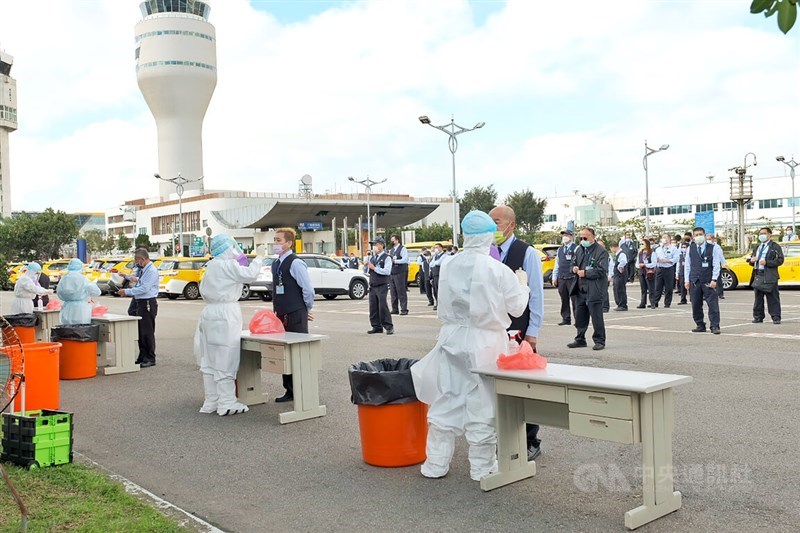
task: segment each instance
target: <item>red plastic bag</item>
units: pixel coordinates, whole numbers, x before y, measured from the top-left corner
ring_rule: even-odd
[[[46,310],[60,310],[62,306],[62,302],[57,298],[55,296],[51,295],[49,298],[48,304],[45,307]]]
[[[91,316],[94,317],[103,317],[106,313],[108,311],[108,307],[100,305],[97,305],[92,308]]]
[[[533,352],[533,349],[527,341],[523,340],[520,344],[520,348],[518,352],[510,355],[500,354],[497,360],[497,365],[499,369],[512,370],[518,370],[541,369],[545,368],[547,364],[547,359],[538,354]]]
[[[256,312],[250,322],[249,327],[250,332],[254,334],[284,333],[285,329],[283,324],[278,318],[273,311],[264,309],[263,309]]]

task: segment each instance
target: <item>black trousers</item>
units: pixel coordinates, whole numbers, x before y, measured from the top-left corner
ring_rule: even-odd
[[[639,277],[641,292],[641,299],[640,306],[645,306],[649,302],[651,306],[654,305],[655,285],[655,278],[651,279],[647,279],[646,272],[644,268],[639,269]]]
[[[698,327],[706,328],[703,310],[703,302],[705,301],[708,307],[708,316],[711,328],[719,328],[720,322],[720,315],[718,295],[717,291],[711,288],[706,284],[699,281],[693,281],[690,286],[692,305],[693,319]]]
[[[424,286],[424,292],[430,304],[434,304],[433,289],[432,278],[431,280],[430,275],[425,277]]]
[[[607,278],[605,284],[606,284],[604,296],[603,297],[602,309],[605,313],[610,310],[610,303],[609,288],[611,283]]]
[[[717,282],[717,286],[716,290],[719,298],[723,298],[724,296],[724,289],[721,276],[715,281]]]
[[[777,283],[771,291],[766,292],[755,289],[753,289],[754,297],[753,314],[753,318],[757,320],[762,320],[765,318],[764,299],[766,297],[767,309],[773,321],[781,319],[781,307],[779,291]]]
[[[404,311],[404,312],[408,310],[407,299],[407,278],[408,274],[407,269],[401,269],[401,272],[391,275],[390,281],[391,293],[391,306],[393,312]]]
[[[420,294],[426,294],[427,277],[423,269],[420,266],[419,273],[419,288]]]
[[[615,272],[613,276],[613,287],[615,303],[618,308],[627,309],[628,307],[626,283],[627,283],[627,274],[623,273]]]
[[[635,258],[632,260],[628,260],[628,263],[626,264],[627,274],[627,278],[629,282],[635,281],[638,275],[638,268],[635,263]]]
[[[285,314],[276,314],[277,318],[282,321],[284,327],[287,332],[302,333],[308,333],[308,310],[304,308],[302,309]],[[291,374],[283,374],[282,379],[283,385],[288,393],[293,394],[293,383]]]
[[[575,340],[579,342],[586,342],[585,335],[588,329],[589,320],[591,319],[593,330],[592,338],[595,344],[605,345],[606,337],[603,312],[603,300],[587,302],[587,292],[579,292],[577,296],[577,305],[575,313],[575,325],[577,330]]]
[[[684,271],[682,267],[678,273],[678,282],[679,288],[680,302],[686,303],[687,299],[687,296],[689,292],[685,286],[685,282]],[[722,285],[718,280],[718,287]]]
[[[656,273],[654,302],[653,307],[658,305],[663,293],[665,307],[670,306],[672,301],[675,283],[675,265],[666,268],[662,267],[657,269]]]
[[[381,285],[371,285],[369,292],[369,311],[370,323],[373,329],[393,329],[393,324],[387,301],[387,295],[389,288],[389,283]]]
[[[432,278],[432,284],[433,294],[435,301],[435,302],[438,306],[438,292],[439,276],[437,275],[433,275]]]
[[[142,317],[138,322],[138,333],[139,337],[138,341],[139,351],[139,355],[137,360],[141,363],[150,362],[156,363],[155,321],[158,310],[157,298],[151,298],[149,299],[136,299],[137,316]]]
[[[561,306],[560,313],[563,321],[567,322],[571,322],[571,315],[570,306],[573,314],[575,312],[577,301],[577,295],[570,295],[571,283],[572,279],[563,279],[558,279],[557,286],[557,290],[561,300]]]

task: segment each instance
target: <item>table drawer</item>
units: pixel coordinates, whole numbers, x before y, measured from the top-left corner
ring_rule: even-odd
[[[258,342],[250,340],[244,340],[244,338],[241,342],[241,349],[247,351],[251,351],[260,353],[262,344]]]
[[[262,357],[261,362],[261,368],[264,372],[284,374],[292,374],[290,360],[282,358]]]
[[[570,412],[603,416],[627,420],[633,420],[633,399],[631,395],[573,389],[569,389],[568,394]]]
[[[281,345],[269,344],[260,344],[260,351],[263,358],[278,359],[286,359],[286,351],[285,346]]]
[[[633,422],[628,420],[622,420],[611,418],[581,414],[569,412],[569,431],[574,435],[594,438],[628,444],[635,443],[633,426]]]
[[[562,386],[557,386],[497,379],[495,385],[497,394],[561,403],[566,403],[566,388]]]

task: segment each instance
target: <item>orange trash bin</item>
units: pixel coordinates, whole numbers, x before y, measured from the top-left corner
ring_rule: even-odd
[[[62,344],[56,343],[34,343],[22,345],[24,356],[25,394],[25,412],[45,409],[58,410],[60,401],[59,374],[59,351]],[[22,395],[20,391],[15,399],[14,408],[19,413],[22,409]],[[18,350],[17,347],[7,347],[2,350],[10,349]]]
[[[17,335],[21,344],[30,344],[36,342],[35,333],[35,327],[21,326],[14,326],[13,328]]]
[[[426,459],[427,419],[427,405],[417,400],[408,403],[376,406],[358,405],[358,411],[362,448],[363,461],[373,466],[390,467],[410,466],[421,463]]]
[[[99,326],[88,324],[62,325],[51,328],[51,339],[62,344],[59,357],[59,378],[65,380],[85,379],[95,377],[97,372],[97,348],[99,332]]]

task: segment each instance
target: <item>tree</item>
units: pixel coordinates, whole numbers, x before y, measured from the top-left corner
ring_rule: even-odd
[[[105,238],[104,249],[110,252],[116,248],[116,240],[113,235],[114,234],[109,233]]]
[[[138,234],[135,239],[135,247],[138,248],[143,247],[147,249],[147,250],[151,250],[152,246],[148,234]]]
[[[479,210],[488,213],[491,209],[497,205],[497,199],[498,193],[491,184],[487,187],[477,186],[470,189],[465,192],[462,198],[459,206],[462,217],[472,210]]]
[[[8,258],[29,261],[36,259],[56,258],[61,256],[61,247],[74,241],[78,235],[78,228],[76,218],[61,211],[54,211],[49,207],[44,212],[34,215],[23,213],[12,219],[5,219],[0,226],[0,243]]]
[[[122,234],[119,237],[117,245],[117,249],[122,252],[126,252],[130,250],[131,246],[131,241],[126,235]]]
[[[777,21],[779,29],[785,34],[793,27],[797,17],[797,4],[798,0],[753,0],[750,7],[750,13],[757,14],[763,12],[765,17],[769,17],[777,12]]]
[[[96,253],[103,254],[111,251],[114,247],[108,248],[108,241],[103,231],[99,230],[90,230],[84,233],[83,237],[86,241],[89,254]]]
[[[525,239],[535,240],[535,235],[544,221],[544,214],[547,203],[546,198],[536,198],[530,190],[526,188],[524,191],[512,193],[506,197],[504,203],[515,211],[516,219],[516,224],[521,234],[521,238]]]

